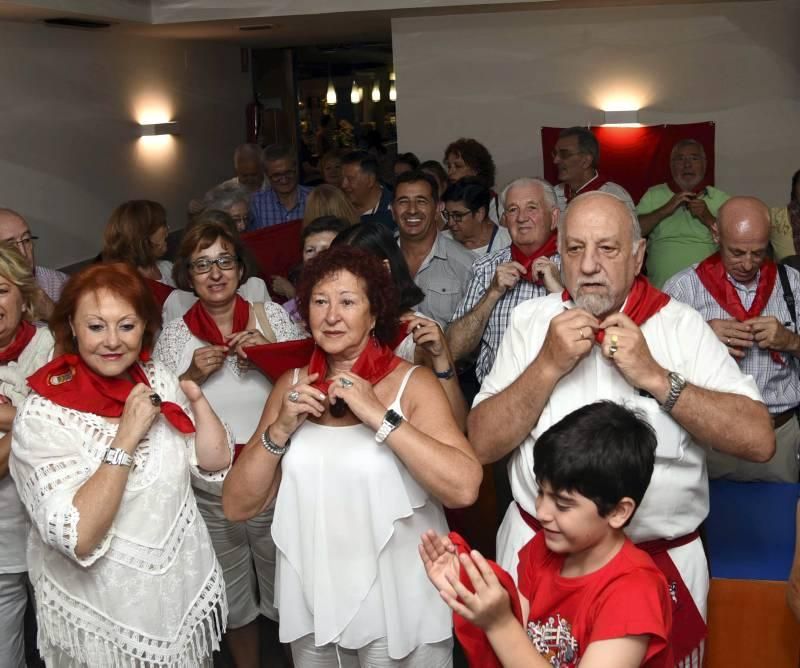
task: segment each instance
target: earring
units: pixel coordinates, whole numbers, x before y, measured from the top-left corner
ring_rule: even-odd
[[[380,347],[380,345],[375,334],[375,329],[373,328],[370,333],[371,338],[372,342],[375,347]]]

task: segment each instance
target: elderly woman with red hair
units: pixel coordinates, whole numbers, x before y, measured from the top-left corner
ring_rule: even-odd
[[[426,589],[425,574],[418,562],[418,535],[431,526],[447,531],[442,506],[468,506],[476,499],[482,468],[455,422],[443,390],[430,369],[416,367],[394,355],[389,345],[398,331],[398,305],[392,279],[379,259],[358,248],[340,246],[324,252],[306,265],[298,292],[301,312],[317,344],[307,367],[285,373],[278,381],[268,399],[258,427],[223,484],[223,504],[227,515],[238,522],[261,512],[277,494],[272,533],[277,549],[276,603],[280,616],[280,639],[291,644],[296,668],[348,665],[440,668],[452,664],[451,620],[444,603]]]
[[[88,666],[186,667],[209,664],[225,624],[227,609],[222,574],[191,490],[190,475],[220,480],[229,466],[232,454],[228,434],[195,382],[179,380],[164,367],[149,360],[148,350],[160,325],[159,309],[141,275],[129,265],[117,263],[88,267],[69,279],[50,321],[58,349],[66,351],[28,378],[32,391],[17,412],[12,435],[11,473],[34,527],[28,542],[28,564],[37,604],[39,649],[49,668]]]

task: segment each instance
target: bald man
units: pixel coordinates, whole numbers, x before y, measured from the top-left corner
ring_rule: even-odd
[[[611,400],[641,410],[657,434],[656,466],[648,489],[625,533],[648,551],[658,544],[657,564],[663,569],[673,592],[675,629],[681,629],[676,660],[697,656],[703,636],[709,573],[697,529],[708,513],[709,497],[703,443],[712,442],[724,452],[762,462],[774,455],[774,440],[768,414],[752,379],[744,376],[712,331],[693,309],[661,293],[640,276],[645,251],[637,218],[623,200],[602,191],[576,196],[558,222],[558,240],[564,292],[525,301],[514,309],[493,366],[483,382],[468,421],[469,440],[483,463],[495,462],[510,453],[509,474],[514,499],[496,536],[498,561],[509,572],[516,575],[519,551],[540,529],[555,529],[548,516],[536,519],[539,489],[533,473],[533,447],[539,435],[570,412],[599,400]]]
[[[796,310],[793,300],[800,300],[800,273],[790,267],[777,266],[769,256],[770,226],[769,210],[764,203],[754,197],[733,197],[719,208],[717,223],[712,228],[713,240],[719,244],[719,252],[681,272],[668,281],[664,288],[667,293],[698,310],[744,373],[753,377],[770,412],[776,435],[777,449],[775,456],[768,463],[745,462],[714,451],[708,455],[710,477],[726,477],[739,480],[756,480],[798,482],[800,437],[798,410],[800,403],[800,381],[798,377],[800,349]]]
[[[38,315],[45,321],[50,317],[54,304],[59,298],[64,284],[68,277],[62,272],[35,264],[34,247],[37,237],[33,236],[25,219],[17,212],[7,208],[0,208],[0,241],[14,246],[23,256],[30,266],[39,289],[35,299],[35,304]]]

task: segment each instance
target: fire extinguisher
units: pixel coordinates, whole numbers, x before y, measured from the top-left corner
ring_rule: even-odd
[[[258,143],[258,140],[261,129],[262,117],[261,119],[262,107],[258,102],[251,102],[246,107],[246,141],[250,143]]]

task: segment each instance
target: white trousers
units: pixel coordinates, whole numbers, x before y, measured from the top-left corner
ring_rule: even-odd
[[[388,656],[388,644],[386,638],[380,638],[356,650],[342,648],[334,644],[328,644],[321,647],[315,647],[313,634],[309,634],[291,643],[292,654],[295,668],[452,668],[453,638],[437,643],[419,646],[407,656],[401,659],[393,659]]]
[[[28,598],[27,583],[27,573],[0,573],[0,667],[5,668],[24,668],[25,664],[24,647],[24,618]]]

